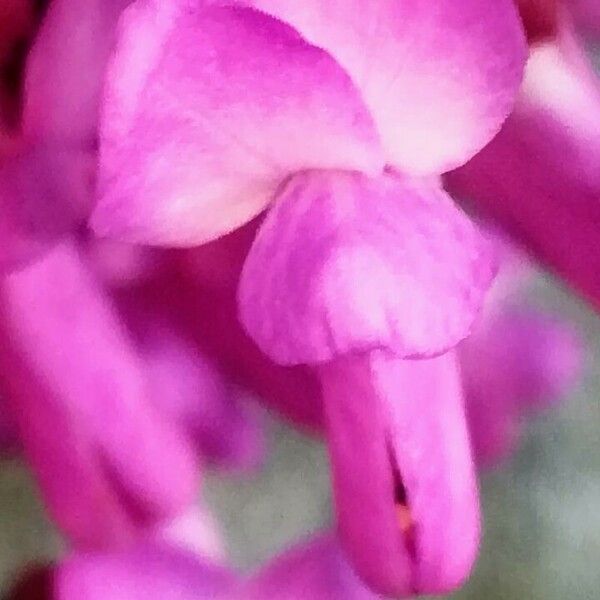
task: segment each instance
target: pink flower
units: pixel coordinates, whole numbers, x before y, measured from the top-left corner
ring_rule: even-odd
[[[600,254],[597,242],[600,232],[600,179],[597,166],[600,158],[600,81],[575,35],[571,16],[566,10],[571,4],[542,3],[547,9],[556,4],[552,27],[547,28],[544,35],[533,38],[523,86],[515,110],[492,142],[463,167],[449,174],[446,181],[453,192],[470,200],[477,211],[501,225],[537,257],[581,292],[597,307],[600,300]]]
[[[307,426],[327,429],[341,542],[329,535],[280,559],[242,587],[248,597],[297,598],[308,588],[314,597],[374,598],[376,594],[441,593],[458,586],[471,569],[479,538],[477,490],[467,431],[471,426],[480,459],[487,450],[477,440],[483,431],[503,442],[524,401],[556,391],[572,374],[552,380],[548,361],[531,352],[531,362],[506,363],[504,356],[535,338],[555,350],[569,345],[552,324],[519,314],[493,319],[454,353],[473,325],[494,272],[489,245],[443,190],[438,176],[467,162],[491,140],[512,108],[524,60],[524,40],[514,7],[508,0],[377,1],[191,3],[186,0],[136,0],[118,20],[128,1],[53,1],[27,63],[21,146],[0,166],[0,227],[6,230],[0,268],[16,270],[2,281],[4,348],[0,365],[28,455],[53,516],[78,546],[127,546],[121,554],[81,555],[57,570],[73,587],[54,592],[66,600],[85,589],[105,599],[117,590],[134,598],[156,593],[193,599],[212,593],[231,598],[231,576],[165,547],[128,545],[189,506],[196,480],[198,450],[205,461],[248,468],[260,460],[260,430],[229,391],[229,379],[256,391],[272,406]],[[98,201],[91,223],[98,233],[143,244],[203,247],[168,256],[124,243],[77,245],[74,233],[91,209],[99,145]],[[546,1],[527,22],[531,41],[554,40],[557,22],[553,4]],[[523,93],[540,84],[533,72]],[[468,371],[480,354],[485,369]],[[249,223],[268,207],[264,220]],[[564,364],[577,353],[567,348]]]
[[[478,542],[477,494],[464,418],[459,376],[453,354],[441,355],[467,335],[493,274],[486,246],[475,229],[441,189],[437,175],[463,163],[491,139],[510,110],[520,79],[525,50],[521,28],[512,3],[469,1],[407,4],[387,0],[375,3],[263,2],[194,7],[185,2],[136,1],[123,16],[115,58],[110,66],[101,130],[99,185],[100,198],[91,222],[96,232],[138,242],[182,246],[203,243],[241,226],[271,204],[243,267],[238,295],[241,321],[260,349],[278,365],[312,365],[323,387],[338,516],[343,543],[360,575],[377,590],[390,594],[446,591],[460,584],[470,569]]]

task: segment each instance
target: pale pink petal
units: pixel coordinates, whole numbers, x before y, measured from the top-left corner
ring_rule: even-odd
[[[376,121],[386,152],[388,161],[403,171],[418,174],[439,173],[462,164],[490,140],[510,111],[520,82],[526,55],[526,47],[521,24],[512,0],[437,0],[432,4],[431,0],[331,0],[324,2],[317,0],[247,0],[251,4],[287,21],[312,43],[327,50],[347,71],[360,89]]]
[[[323,367],[321,371],[329,430],[329,443],[339,530],[345,548],[358,572],[375,591],[395,596],[429,593],[446,593],[460,585],[468,574],[475,558],[479,539],[479,520],[477,490],[464,416],[459,373],[452,352],[434,359],[417,361],[400,360],[382,352],[375,352],[368,358],[348,358]]]
[[[88,442],[97,444],[98,460],[108,477],[112,477],[143,520],[160,519],[179,511],[194,498],[197,484],[197,468],[191,449],[179,435],[173,423],[155,411],[148,401],[149,387],[143,375],[142,366],[118,320],[111,305],[72,245],[66,243],[58,246],[43,259],[17,273],[4,277],[1,287],[6,334],[5,349],[19,357],[26,377],[49,394],[58,408],[71,417]],[[61,436],[60,428],[55,430],[49,420],[46,424],[48,441]],[[32,397],[22,400],[27,403],[46,402],[44,397],[35,393],[32,386]],[[59,478],[53,484],[61,485]]]
[[[250,579],[243,591],[246,600],[360,600],[376,600],[381,597],[373,592],[357,577],[340,547],[339,541],[334,534],[320,534],[311,539],[300,543],[276,558]]]
[[[566,30],[559,41],[540,45],[533,49],[520,99],[517,108],[495,140],[464,167],[448,175],[447,181],[451,191],[472,201],[475,208],[501,225],[540,259],[582,292],[598,307],[600,303],[600,189],[600,88],[599,80],[574,40]]]
[[[218,564],[227,565],[227,553],[224,540],[215,518],[204,504],[198,503],[176,517],[166,524],[160,524],[148,539],[161,540],[174,547],[189,551],[198,556],[203,556]]]
[[[178,12],[168,3],[141,2],[133,5],[124,18],[117,54],[111,68],[102,128],[100,178],[100,202],[91,223],[98,233],[157,244],[192,245],[215,238],[247,222],[266,207],[278,185],[292,172],[309,168],[339,168],[378,171],[382,166],[377,137],[369,115],[347,74],[324,51],[305,42],[292,28],[254,9],[235,7],[189,8]]]
[[[389,348],[398,356],[407,357],[440,354],[467,335],[493,276],[493,271],[487,245],[476,229],[438,186],[424,181],[404,179],[388,174],[377,179],[339,172],[309,172],[294,177],[282,191],[261,227],[245,264],[239,287],[240,317],[247,330],[262,350],[280,365],[321,362],[350,351]]]

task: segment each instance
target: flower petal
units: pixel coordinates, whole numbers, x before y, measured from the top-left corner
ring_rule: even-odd
[[[140,532],[134,515],[135,508],[124,501],[122,491],[105,471],[100,454],[95,447],[93,433],[53,396],[42,381],[32,379],[27,365],[15,355],[10,355],[5,348],[0,359],[0,368],[4,379],[2,389],[17,417],[20,441],[24,448],[25,456],[38,481],[45,504],[52,517],[76,547],[117,547],[131,542]]]
[[[167,523],[159,524],[156,530],[150,535],[149,540],[161,540],[174,547],[190,551],[197,556],[202,556],[224,566],[227,562],[227,554],[222,535],[212,514],[204,504],[199,502]]]
[[[192,554],[160,544],[147,545],[126,552],[101,555],[77,555],[68,560],[59,568],[54,580],[55,600],[124,600],[146,600],[153,597],[162,600],[234,600],[235,577],[227,570],[213,565]]]
[[[595,0],[566,0],[566,3],[569,7],[576,23],[580,27],[582,31],[590,36],[593,41],[597,42],[600,31],[600,4]]]
[[[265,451],[265,440],[261,421],[244,402],[239,391],[229,384],[208,357],[203,355],[190,336],[169,319],[169,315],[153,310],[149,307],[144,293],[123,293],[127,296],[127,307],[121,302],[129,323],[137,338],[139,351],[149,374],[152,401],[160,412],[179,424],[198,449],[203,459],[216,466],[230,469],[251,470],[261,466]]]
[[[515,111],[494,141],[464,167],[448,175],[447,184],[455,194],[472,200],[475,208],[504,227],[539,258],[600,307],[600,188],[600,87],[597,76],[568,32],[563,32],[563,38],[556,43],[540,45],[532,51],[522,96]]]
[[[309,432],[320,431],[323,426],[322,403],[318,380],[313,371],[305,365],[285,367],[276,364],[261,352],[244,330],[237,316],[236,287],[238,276],[251,239],[240,240],[240,233],[244,239],[249,234],[246,227],[194,250],[192,256],[187,252],[179,254],[167,273],[140,286],[136,293],[157,311],[169,315],[181,330],[187,332],[200,353],[211,357],[228,380],[254,393],[265,406]]]
[[[109,303],[95,283],[77,251],[68,242],[58,246],[43,259],[23,270],[3,278],[1,288],[6,332],[5,345],[20,359],[32,384],[43,386],[62,410],[69,414],[93,438],[105,472],[117,483],[145,521],[163,518],[177,512],[195,497],[197,481],[197,466],[191,450],[168,419],[156,413],[146,398],[148,390],[141,366]],[[62,434],[49,421],[47,436],[49,440]],[[24,401],[45,402],[44,396],[35,395]],[[10,370],[4,376],[10,378]]]
[[[194,245],[219,236],[249,221],[268,204],[276,188],[289,173],[312,167],[379,170],[382,166],[377,137],[370,116],[347,75],[325,52],[305,42],[292,28],[254,9],[235,7],[190,8],[177,13],[169,3],[147,3],[134,4],[124,18],[118,52],[111,69],[102,131],[100,188],[101,200],[91,223],[98,233],[157,244]]]
[[[465,162],[492,138],[510,111],[520,83],[526,56],[526,46],[521,25],[512,0],[436,0],[434,4],[429,0],[331,0],[324,2],[317,0],[249,0],[246,4],[251,4],[290,23],[312,43],[326,49],[347,71],[360,89],[376,121],[389,162],[401,170],[415,174],[438,174]]]
[[[313,600],[376,600],[381,597],[370,591],[356,575],[346,558],[335,535],[331,534],[320,534],[309,540],[301,543],[277,557],[257,574],[252,577],[244,590],[244,599],[249,600],[298,600],[302,598]]]
[[[435,184],[388,175],[372,180],[356,174],[307,172],[294,177],[282,191],[259,231],[245,264],[239,287],[239,307],[242,323],[261,349],[279,364],[313,363],[327,361],[343,353],[389,347],[399,356],[407,357],[439,354],[459,342],[469,331],[493,276],[487,245],[469,220]]]
[[[0,248],[0,272],[21,266],[29,261],[75,230],[87,213],[91,202],[94,164],[90,153],[68,147],[38,144],[21,148],[0,164]]]
[[[489,465],[506,456],[516,445],[522,412],[532,408],[543,408],[557,403],[578,381],[582,368],[582,343],[578,335],[569,324],[530,308],[503,310],[485,322],[468,338],[458,346],[469,425],[475,456],[481,464]]]
[[[459,373],[452,353],[430,360],[406,361],[377,351],[368,358],[353,357],[323,367],[321,371],[329,429],[329,441],[339,528],[345,548],[358,572],[376,592],[392,595],[404,595],[422,593],[445,593],[460,585],[471,569],[478,546],[479,530],[477,489],[463,410]]]
[[[23,121],[26,135],[50,140],[57,139],[81,144],[90,149],[96,144],[100,101],[107,62],[113,47],[117,22],[121,12],[132,0],[52,0],[49,6],[28,58],[26,70]]]

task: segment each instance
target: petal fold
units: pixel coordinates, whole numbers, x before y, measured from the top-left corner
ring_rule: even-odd
[[[292,2],[288,0],[249,0],[248,3],[287,21],[312,43],[327,50],[348,72],[361,91],[378,127],[386,153],[387,161],[403,171],[421,175],[438,174],[465,162],[491,139],[511,110],[521,79],[527,51],[521,23],[512,0],[392,0],[341,0]]]
[[[405,361],[376,351],[368,358],[349,358],[322,368],[321,373],[328,421],[329,443],[339,530],[345,548],[358,572],[375,591],[393,596],[429,593],[447,593],[460,585],[469,573],[476,555],[479,539],[479,517],[477,488],[464,415],[459,373],[453,352],[431,360]]]
[[[350,79],[328,54],[304,41],[294,29],[267,15],[247,7],[190,7],[178,10],[169,3],[138,2],[127,11],[122,23],[116,57],[111,66],[102,129],[100,176],[100,202],[91,222],[97,233],[156,244],[193,245],[215,238],[244,224],[266,207],[278,185],[289,173],[308,168],[340,168],[377,171],[383,168],[378,139],[370,117]]]
[[[467,335],[494,274],[489,247],[469,220],[437,185],[425,181],[406,179],[390,174],[377,179],[369,179],[358,174],[309,172],[293,177],[283,189],[260,229],[244,266],[238,292],[240,317],[248,332],[262,350],[279,364],[291,364],[323,362],[347,352],[386,348],[403,357],[436,355],[454,345]]]

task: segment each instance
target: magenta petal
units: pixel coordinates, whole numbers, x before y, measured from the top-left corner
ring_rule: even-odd
[[[479,309],[494,272],[486,243],[469,220],[435,184],[388,175],[372,180],[355,174],[310,172],[295,176],[282,191],[261,227],[244,266],[239,289],[240,318],[249,333],[263,351],[280,364],[324,362],[344,352],[390,347],[399,357],[434,355],[446,350],[466,336]]]
[[[273,18],[249,8],[227,7],[189,8],[178,12],[168,3],[137,3],[129,9],[122,23],[119,46],[110,73],[102,131],[100,187],[101,199],[91,224],[98,233],[157,244],[192,245],[215,238],[249,221],[268,204],[279,183],[291,172],[316,167],[378,171],[383,167],[374,125],[350,79],[327,53],[303,41],[293,29]]]
[[[163,250],[147,246],[131,244],[106,238],[87,237],[85,241],[86,254],[93,265],[99,278],[110,287],[119,288],[130,286],[147,280],[158,273],[165,262],[166,257]]]
[[[0,163],[0,272],[20,266],[38,255],[76,228],[88,211],[91,202],[93,178],[93,160],[90,153],[62,146],[40,144],[23,148]]]
[[[287,21],[312,43],[327,50],[347,71],[361,91],[378,127],[390,163],[404,171],[416,174],[437,174],[462,164],[490,140],[510,111],[520,83],[526,56],[526,46],[521,24],[512,0],[435,0],[365,0],[246,0],[251,4]]]
[[[252,577],[244,590],[244,599],[249,600],[371,600],[377,600],[380,596],[369,590],[357,576],[348,562],[335,535],[331,534],[321,534],[312,539],[301,543],[277,557],[257,574]]]
[[[133,507],[125,502],[120,487],[106,472],[101,457],[94,444],[93,433],[65,408],[40,381],[32,381],[27,366],[4,349],[0,362],[3,378],[10,372],[10,379],[2,383],[2,391],[12,403],[20,427],[19,440],[24,449],[26,459],[36,475],[46,507],[52,517],[73,544],[79,547],[114,547],[129,543],[139,533],[135,516],[128,511]]]
[[[566,0],[566,4],[571,10],[572,15],[577,26],[597,44],[600,33],[600,3],[596,0]]]
[[[171,287],[173,291],[168,302],[176,307],[185,324],[185,328],[192,332],[197,345],[216,360],[221,370],[232,381],[256,394],[267,408],[311,432],[321,431],[323,427],[322,399],[318,379],[312,369],[304,364],[286,368],[276,364],[262,352],[244,330],[237,315],[236,286],[250,245],[254,237],[255,222],[227,236],[193,250],[191,257],[188,253],[182,265],[182,280]]]
[[[22,374],[47,390],[61,411],[68,413],[96,445],[100,463],[143,517],[150,520],[163,518],[177,512],[194,498],[196,490],[197,467],[191,450],[171,423],[155,411],[146,397],[149,391],[139,362],[109,303],[93,280],[77,252],[68,244],[62,244],[44,258],[28,268],[4,278],[2,282],[3,308],[9,349],[20,358],[25,370]],[[47,402],[43,397],[35,395],[23,402]],[[47,436],[62,435],[48,423]]]
[[[462,372],[469,426],[475,455],[480,463],[487,466],[505,457],[516,446],[522,413],[530,408],[542,408],[555,404],[574,386],[582,370],[582,341],[569,324],[532,310],[521,309],[517,312],[504,312],[489,320],[458,347]]]
[[[190,340],[176,334],[172,327],[162,326],[157,322],[157,315],[149,315],[140,325],[140,350],[148,369],[153,401],[159,410],[179,424],[198,448],[203,458],[214,465],[226,468],[245,470],[256,468],[262,464],[265,451],[265,440],[261,421],[244,402],[240,393],[227,383],[208,358],[204,357]]]
[[[345,548],[359,573],[377,592],[393,595],[407,595],[413,593],[445,593],[460,585],[470,571],[478,547],[479,525],[477,489],[463,410],[459,374],[452,353],[431,360],[406,361],[375,352],[370,358],[348,358],[323,368],[322,375],[329,428],[329,441],[339,528]]]
[[[262,353],[243,329],[237,317],[237,306],[234,287],[213,286],[214,280],[206,281],[197,266],[193,267],[181,254],[177,254],[178,258],[167,272],[132,289],[121,291],[130,303],[149,306],[159,314],[168,315],[178,329],[187,333],[201,355],[210,356],[227,380],[254,393],[271,409],[288,419],[310,431],[321,430],[323,421],[321,396],[317,377],[307,366],[286,367],[278,366]],[[206,258],[206,269],[218,273],[221,268],[229,269],[219,257],[219,252],[209,252]],[[205,247],[227,243],[229,235],[195,251],[202,254]],[[233,281],[232,273],[223,272],[225,281]],[[233,270],[239,271],[238,260],[234,260]]]
[[[75,556],[65,562],[58,570],[54,578],[55,600],[61,600],[198,600],[234,600],[235,596],[236,578],[227,570],[213,565],[192,554],[160,544],[149,544],[126,552],[102,555],[84,554]]]
[[[196,313],[188,315],[189,323],[195,330],[199,345],[214,356],[220,367],[230,380],[255,393],[266,407],[310,432],[319,432],[323,428],[322,399],[317,377],[311,368],[305,365],[286,367],[276,364],[257,347],[255,343],[246,333],[238,320],[236,304],[234,294],[209,292],[205,287],[197,286],[195,298],[195,309]]]
[[[587,296],[596,306],[600,306],[600,188],[600,86],[597,76],[568,32],[563,32],[563,38],[557,42],[540,45],[532,50],[522,95],[515,111],[493,142],[465,166],[447,176],[450,189],[458,195],[472,200],[475,208],[504,227],[539,258]]]
[[[517,403],[522,407],[551,404],[573,386],[581,372],[583,358],[582,341],[572,325],[568,323],[535,310],[523,308],[498,315],[459,346],[462,369],[466,379],[478,379],[488,388],[501,388],[506,399]]]
[[[107,62],[113,47],[117,21],[122,11],[132,0],[51,0],[40,29],[27,61],[23,120],[25,132],[29,136],[64,140],[90,147],[96,142],[100,101]]]

